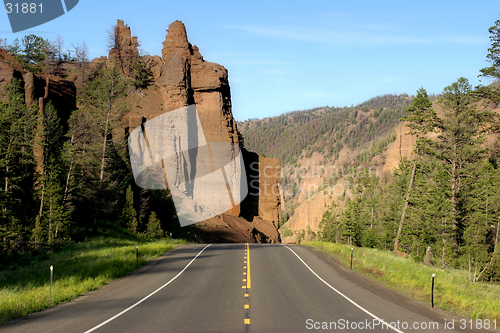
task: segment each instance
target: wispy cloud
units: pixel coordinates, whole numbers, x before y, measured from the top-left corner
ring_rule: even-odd
[[[304,27],[290,26],[268,26],[246,25],[230,25],[225,27],[227,28],[242,31],[254,35],[283,40],[291,40],[314,43],[338,45],[382,45],[405,44],[481,44],[485,41],[483,37],[460,35],[445,35],[423,36],[400,35],[396,33],[392,33],[382,26],[359,26],[360,31],[347,32],[333,29]]]
[[[290,60],[290,55],[286,54],[253,53],[235,52],[215,52],[211,55],[215,57],[221,62],[227,64],[229,63],[241,65],[273,66],[281,66],[279,67],[288,66],[286,67],[296,66],[297,62]]]

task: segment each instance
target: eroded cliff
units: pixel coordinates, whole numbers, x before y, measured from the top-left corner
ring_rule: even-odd
[[[154,56],[143,57],[153,75],[153,81],[149,88],[138,96],[135,105],[128,116],[128,122],[130,130],[154,118],[186,106],[195,104],[206,142],[224,142],[239,145],[237,126],[232,114],[230,90],[227,70],[221,65],[204,60],[197,47],[189,43],[185,26],[181,21],[175,21],[169,27],[163,46],[162,57]],[[223,214],[198,223],[201,237],[214,241],[279,242],[278,221],[281,216],[280,198],[278,185],[279,181],[280,162],[275,159],[268,159],[243,150],[243,158],[247,175],[248,195],[240,205],[237,201],[230,210]],[[131,37],[129,29],[124,28],[123,22],[118,21],[116,32],[117,40],[126,43],[114,49],[128,50],[126,54],[134,54],[137,46],[135,37]],[[111,50],[108,58],[119,60],[122,68],[127,68],[127,62],[116,56],[117,51]]]
[[[92,60],[89,67],[96,68],[100,66],[119,66],[123,74],[132,78],[138,61],[142,62],[151,74],[151,80],[147,86],[131,92],[126,99],[131,111],[125,116],[125,125],[130,131],[157,117],[186,106],[195,105],[204,136],[207,142],[232,143],[236,149],[239,145],[237,126],[232,114],[231,98],[227,70],[221,65],[204,60],[198,48],[189,43],[185,26],[181,21],[175,21],[170,25],[166,35],[161,56],[139,56],[137,37],[132,36],[130,28],[122,20],[118,20],[114,31],[112,47],[108,55]],[[281,204],[278,185],[279,181],[280,162],[275,159],[269,159],[247,151],[243,147],[242,152],[245,165],[248,189],[248,195],[242,203],[234,202],[233,207],[224,213],[198,223],[197,237],[201,240],[223,242],[279,242],[278,221],[281,216]],[[5,85],[16,78],[22,81],[27,106],[36,105],[41,111],[47,101],[51,100],[60,113],[63,123],[67,124],[71,112],[77,108],[77,89],[83,84],[82,78],[70,77],[63,79],[54,72],[37,75],[24,70],[8,52],[0,49],[0,93],[4,91]],[[41,150],[35,147],[35,157],[39,162],[38,172],[41,172]],[[69,63],[63,65],[67,74],[73,65]]]

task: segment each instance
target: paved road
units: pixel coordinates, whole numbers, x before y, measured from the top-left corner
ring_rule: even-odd
[[[214,244],[184,246],[149,263],[130,275],[114,282],[98,291],[87,294],[70,303],[60,305],[46,311],[10,322],[0,327],[0,333],[31,332],[242,332],[472,332],[472,330],[459,330],[460,320],[411,301],[397,293],[391,292],[341,266],[330,257],[318,251],[298,245],[262,244]],[[451,325],[454,318],[455,330],[444,328],[445,322]]]

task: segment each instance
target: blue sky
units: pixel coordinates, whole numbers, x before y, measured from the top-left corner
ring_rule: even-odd
[[[79,4],[65,15],[43,25],[14,34],[11,31],[6,12],[0,14],[0,38],[6,38],[9,43],[28,34],[35,34],[52,41],[60,34],[65,41],[65,48],[71,48],[71,44],[86,43],[92,58],[107,54],[107,32],[120,18],[131,27],[132,35],[137,36],[143,50],[150,55],[160,55],[168,24],[178,19],[185,23],[190,42],[198,46],[205,60],[219,63],[228,69],[233,103],[233,115],[239,121],[278,115],[285,112],[321,106],[346,106],[355,105],[375,96],[390,93],[403,93],[414,94],[422,86],[430,93],[440,93],[443,88],[462,76],[468,78],[473,85],[477,85],[479,70],[487,65],[486,56],[489,45],[488,30],[500,16],[500,4],[499,0],[473,1],[304,1],[178,1],[80,0]]]

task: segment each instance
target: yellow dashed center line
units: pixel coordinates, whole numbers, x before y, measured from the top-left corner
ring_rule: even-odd
[[[251,282],[250,265],[250,256],[249,243],[246,244],[247,248],[247,267],[247,289],[250,289],[251,287]]]
[[[242,286],[242,289],[246,289],[244,295],[246,299],[244,304],[244,309],[249,311],[245,311],[245,315],[244,324],[246,325],[250,325],[250,321],[249,308],[249,304],[245,304],[249,302],[248,297],[249,299],[249,294],[247,290],[251,288],[250,271],[250,254],[249,243],[246,243],[245,253],[244,260],[244,264],[246,264],[247,265],[243,267],[245,271],[243,273],[244,277],[241,281],[246,282],[246,285]]]

